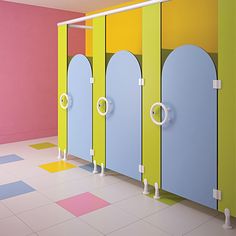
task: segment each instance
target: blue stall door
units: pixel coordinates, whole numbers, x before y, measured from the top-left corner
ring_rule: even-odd
[[[70,105],[68,109],[68,152],[72,155],[86,160],[91,161],[90,150],[92,147],[92,86],[90,83],[90,79],[92,76],[92,71],[91,66],[87,58],[83,55],[80,54],[73,57],[69,65],[68,74],[68,94],[70,98]]]
[[[162,187],[163,189],[204,205],[216,209],[217,207],[217,202],[213,197],[213,189],[217,188],[217,92],[213,87],[213,80],[217,80],[216,70],[213,62],[209,55],[203,50],[195,46],[187,45],[178,48],[171,53],[167,59],[164,65],[162,77],[162,91],[163,103],[169,108],[170,118],[169,122],[162,128]]]
[[[111,101],[112,105],[112,109],[106,118],[106,167],[135,179],[141,180],[141,175],[139,172],[139,166],[141,163],[141,88],[139,85],[139,80],[142,76],[140,66],[134,55],[127,51],[120,51],[113,56],[108,64],[106,78],[106,93],[107,99]]]

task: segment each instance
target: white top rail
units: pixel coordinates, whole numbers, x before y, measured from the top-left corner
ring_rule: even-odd
[[[132,5],[116,9],[103,12],[91,15],[78,18],[62,22],[58,23],[57,25],[59,26],[64,25],[68,25],[76,23],[83,22],[87,20],[93,19],[98,17],[110,15],[131,10],[143,7],[151,5],[158,3],[167,2],[171,0],[148,0],[148,1]]]

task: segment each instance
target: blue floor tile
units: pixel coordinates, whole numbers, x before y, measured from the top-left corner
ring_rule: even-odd
[[[19,161],[24,159],[20,157],[19,156],[14,154],[9,154],[11,155],[0,156],[0,164],[11,163],[9,162],[14,162]]]
[[[35,191],[36,190],[22,181],[18,181],[16,182],[10,183],[8,184],[0,185],[0,200],[1,200],[13,197],[24,194]]]

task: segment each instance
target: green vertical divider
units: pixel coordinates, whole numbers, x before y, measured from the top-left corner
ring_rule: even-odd
[[[105,131],[106,125],[105,123],[106,119],[104,116],[100,116],[97,111],[97,102],[100,97],[105,97],[106,95],[106,36],[106,16],[93,19],[93,75],[94,79],[93,92],[93,143],[94,155],[93,160],[96,160],[97,164],[100,165],[102,164],[106,165],[106,158],[105,154],[106,150],[106,135]]]
[[[62,109],[60,105],[60,98],[61,94],[66,93],[67,93],[67,80],[68,58],[68,26],[66,25],[61,25],[63,26],[58,26],[58,147],[59,147],[61,151],[67,150],[67,110]]]
[[[219,57],[218,72],[219,80],[222,80],[222,88],[218,93],[218,187],[222,192],[222,200],[218,202],[218,209],[223,212],[225,208],[229,208],[231,210],[231,214],[236,217],[236,104],[236,65],[235,67],[236,59],[236,0],[218,0],[219,4],[218,10],[219,12],[219,51],[218,53]]]
[[[161,4],[155,4],[147,7],[143,7],[142,14],[142,48],[143,59],[142,63],[143,71],[144,84],[143,91],[143,133],[142,137],[143,147],[143,160],[144,170],[143,179],[147,179],[149,184],[154,185],[156,181],[160,186],[161,182],[161,129],[152,122],[149,113],[151,106],[156,102],[161,102]]]

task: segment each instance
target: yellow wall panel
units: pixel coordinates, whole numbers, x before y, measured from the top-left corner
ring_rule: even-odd
[[[61,108],[59,101],[62,93],[67,93],[67,79],[68,59],[68,29],[67,25],[63,25],[58,27],[58,146],[61,150],[62,151],[67,150],[67,111]]]
[[[181,45],[188,44],[192,44],[201,47],[207,51],[212,53],[218,51],[218,44],[217,40],[218,28],[217,24],[218,16],[218,0],[175,0],[163,4],[163,45],[162,45],[164,49],[174,49]]]
[[[235,123],[236,117],[236,69],[235,65],[236,59],[236,7],[236,0],[219,0],[219,58],[218,71],[219,79],[222,80],[222,88],[218,94],[218,120],[219,124],[218,147],[218,180],[219,188],[222,192],[222,200],[218,203],[219,210],[223,212],[225,208],[230,208],[232,215],[236,217],[236,127]]]
[[[143,13],[143,34],[142,38],[143,46],[143,61],[142,59],[143,76],[145,83],[143,89],[143,138],[142,136],[143,144],[143,157],[144,173],[143,178],[146,178],[148,180],[149,184],[154,185],[156,181],[160,186],[161,182],[161,168],[160,164],[161,154],[161,144],[160,127],[155,125],[151,120],[149,113],[151,106],[155,103],[161,101],[161,4],[155,4],[155,5],[144,7],[142,11]]]
[[[105,43],[106,33],[106,17],[102,17],[93,19],[93,27],[94,25],[93,34],[93,76],[95,80],[93,87],[93,140],[94,158],[99,166],[102,162],[105,166],[105,152],[106,154],[105,145],[106,141],[105,132],[106,131],[105,126],[105,117],[99,115],[96,107],[98,99],[106,96],[105,91],[106,87],[106,76],[105,72],[106,68],[106,47]]]
[[[141,50],[142,24],[142,13],[141,9],[138,9],[130,11],[121,13],[109,16],[107,16],[107,35],[106,39],[107,45],[107,52],[110,53],[115,53],[122,50],[126,50],[131,52],[134,54],[139,55],[142,53]]]
[[[141,28],[142,22],[142,9],[138,9],[130,11],[112,15],[106,17],[107,27],[106,39],[107,43],[106,47],[107,53],[114,53],[121,50],[127,50],[135,54],[141,54],[142,46],[142,26]],[[92,42],[93,32],[86,30],[86,56],[92,56]],[[98,11],[89,13],[88,15],[113,9],[135,4],[135,3],[139,3],[144,1],[142,0],[135,0],[137,1],[132,1],[128,3],[122,4],[108,8]],[[92,25],[92,21],[87,21],[85,25]]]

